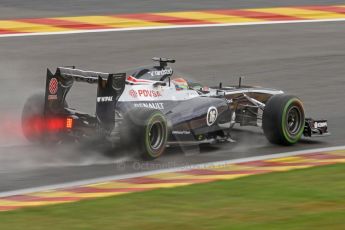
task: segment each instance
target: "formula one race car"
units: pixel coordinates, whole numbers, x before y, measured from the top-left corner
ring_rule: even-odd
[[[231,132],[233,125],[262,127],[264,134],[271,143],[282,145],[292,145],[299,141],[302,135],[307,137],[324,135],[328,134],[327,120],[314,120],[310,118],[305,118],[303,104],[297,97],[285,94],[279,90],[246,86],[241,86],[241,79],[237,86],[223,86],[221,82],[218,87],[207,87],[177,76],[168,64],[176,61],[165,58],[152,58],[158,64],[148,67],[142,67],[127,73],[118,73],[114,74],[79,70],[72,67],[58,67],[54,75],[48,68],[47,72],[45,93],[31,96],[27,101],[23,109],[22,120],[23,133],[31,142],[40,142],[57,143],[71,140],[78,142],[98,139],[103,143],[109,143],[113,145],[121,145],[138,153],[146,159],[153,159],[159,157],[164,151],[167,146],[190,144],[206,144],[225,143],[231,141]],[[95,115],[87,114],[68,107],[66,96],[74,82],[85,82],[98,85]]]

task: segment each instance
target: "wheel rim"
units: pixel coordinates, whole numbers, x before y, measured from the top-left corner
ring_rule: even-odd
[[[288,111],[287,113],[286,126],[288,133],[292,136],[294,136],[298,134],[300,130],[301,126],[302,114],[300,110],[297,106],[292,106]]]
[[[150,127],[149,134],[149,138],[150,148],[153,150],[157,150],[161,148],[162,144],[164,141],[164,128],[162,123],[158,121],[156,122],[154,122]]]

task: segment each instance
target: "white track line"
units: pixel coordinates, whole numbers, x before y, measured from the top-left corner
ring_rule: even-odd
[[[340,150],[345,149],[345,146],[336,146],[334,147],[320,148],[289,152],[259,156],[230,160],[211,162],[200,164],[190,165],[181,167],[143,172],[128,174],[96,178],[58,184],[17,190],[4,192],[0,192],[0,197],[4,197],[25,194],[36,192],[74,187],[79,186],[116,180],[133,178],[138,177],[148,176],[156,174],[175,172],[179,172],[197,168],[215,167],[230,164],[240,163],[254,161],[263,160],[286,157],[318,152],[322,152]]]
[[[278,21],[268,21],[256,22],[234,23],[210,24],[186,25],[159,26],[149,27],[144,27],[122,28],[106,29],[84,30],[67,31],[59,32],[46,32],[28,33],[8,34],[4,34],[0,35],[0,38],[15,37],[41,36],[54,35],[59,35],[78,34],[89,33],[112,32],[131,31],[154,30],[170,29],[191,28],[217,27],[245,26],[261,25],[280,24],[290,24],[301,23],[330,22],[334,22],[345,21],[345,18],[338,19],[322,19],[300,20]]]

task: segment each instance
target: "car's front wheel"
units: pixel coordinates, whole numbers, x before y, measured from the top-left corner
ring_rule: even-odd
[[[283,94],[273,95],[267,102],[263,114],[263,121],[262,125],[264,133],[267,139],[272,143],[282,145],[292,145],[298,142],[303,134],[305,123],[305,117],[303,105],[301,101],[297,97]]]

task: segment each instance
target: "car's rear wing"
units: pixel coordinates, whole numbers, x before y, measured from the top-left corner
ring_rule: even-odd
[[[115,114],[115,106],[125,87],[126,79],[126,73],[118,73],[114,74],[89,71],[85,71],[73,68],[58,67],[54,75],[48,68],[47,71],[45,97],[45,116],[57,116],[64,113],[67,106],[66,101],[66,96],[74,82],[85,82],[98,85],[97,91],[96,108],[96,117],[99,124],[105,128],[112,128],[114,124]]]

